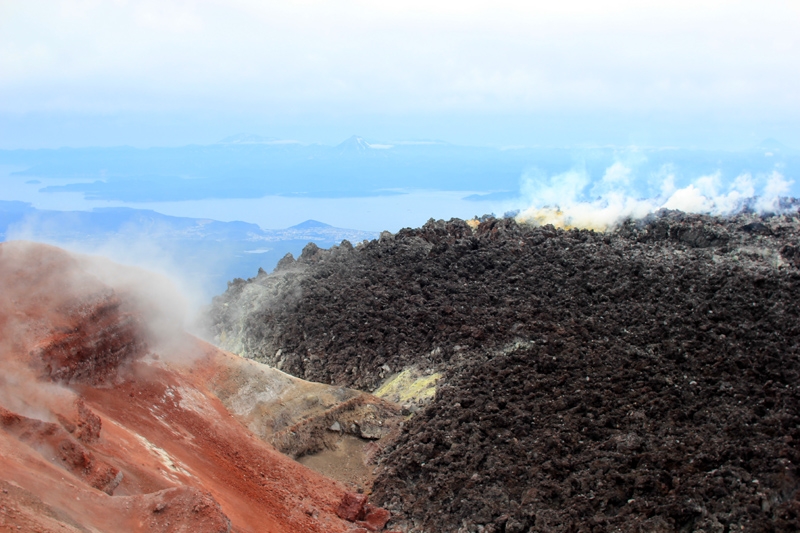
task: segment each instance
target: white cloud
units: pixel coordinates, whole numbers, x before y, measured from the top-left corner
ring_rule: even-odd
[[[525,112],[547,110],[729,111],[746,109],[755,114],[800,109],[798,93],[790,89],[800,81],[800,57],[797,34],[800,16],[792,2],[637,2],[622,0],[601,3],[584,1],[547,2],[473,1],[454,2],[282,1],[241,0],[225,1],[142,0],[134,2],[93,0],[27,1],[0,5],[0,112],[21,112],[57,109],[106,112],[123,109],[160,109],[265,110],[274,109],[352,112]]]

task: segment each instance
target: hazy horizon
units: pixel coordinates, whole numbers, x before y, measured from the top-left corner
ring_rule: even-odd
[[[357,0],[335,2],[235,0],[138,0],[0,1],[0,200],[26,202],[39,210],[88,211],[105,207],[132,207],[180,217],[256,223],[263,228],[286,228],[311,218],[339,227],[375,231],[422,225],[428,218],[468,217],[554,207],[592,213],[610,222],[665,206],[721,215],[746,204],[774,212],[778,196],[800,196],[800,55],[800,4],[794,2],[700,1],[520,2],[511,0],[380,3]]]

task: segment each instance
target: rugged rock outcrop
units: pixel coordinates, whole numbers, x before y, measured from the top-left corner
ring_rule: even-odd
[[[410,531],[794,531],[800,528],[800,388],[800,272],[797,265],[800,223],[796,215],[762,216],[747,213],[724,219],[665,211],[605,233],[520,225],[508,219],[436,221],[351,248],[347,243],[330,251],[309,248],[298,260],[275,273],[232,284],[215,302],[208,316],[218,343],[307,379],[372,390],[397,372],[413,367],[427,375],[442,374],[433,401],[406,422],[394,444],[384,451],[373,497],[395,514],[390,526]]]

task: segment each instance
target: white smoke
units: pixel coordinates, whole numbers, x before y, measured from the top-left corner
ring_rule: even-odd
[[[656,191],[655,196],[644,198],[635,194],[637,182],[633,168],[621,162],[617,162],[608,167],[600,180],[593,182],[585,171],[572,170],[549,178],[533,171],[522,178],[521,193],[528,207],[515,217],[519,222],[541,225],[549,224],[563,228],[583,228],[605,231],[614,227],[624,220],[641,218],[662,208],[697,214],[731,215],[747,207],[759,213],[781,213],[780,198],[787,195],[793,182],[777,170],[768,175],[755,176],[746,172],[725,183],[721,172],[700,176],[684,187],[676,187],[676,175],[667,165],[649,179],[649,188]]]
[[[192,271],[187,271],[186,264],[178,255],[182,249],[174,249],[169,246],[175,240],[169,233],[170,228],[159,224],[139,225],[132,223],[125,225],[116,233],[102,233],[87,235],[85,239],[58,238],[58,232],[54,231],[39,219],[34,217],[9,226],[7,240],[20,240],[47,243],[80,255],[93,256],[93,261],[84,261],[84,266],[110,286],[127,290],[143,302],[158,302],[158,305],[146,305],[158,310],[157,314],[171,317],[167,322],[171,328],[181,316],[179,330],[186,329],[196,333],[200,331],[198,324],[201,312],[213,295],[209,289],[211,274],[217,265],[227,259],[207,253],[198,253],[198,260],[192,263]]]

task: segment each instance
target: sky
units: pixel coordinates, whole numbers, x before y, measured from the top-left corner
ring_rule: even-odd
[[[769,137],[800,149],[800,2],[792,1],[540,1],[299,1],[229,0],[188,2],[175,0],[0,0],[0,149],[126,145],[145,147],[211,143],[241,132],[311,143],[335,144],[354,134],[377,141],[440,139],[455,143],[494,146],[528,145],[563,146],[606,144],[746,149]]]

